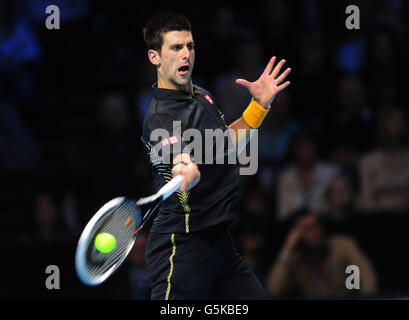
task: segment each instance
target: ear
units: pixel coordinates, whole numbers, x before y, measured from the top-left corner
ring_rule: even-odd
[[[161,61],[160,56],[158,51],[151,49],[149,50],[148,51],[148,57],[151,63],[154,65],[158,67],[159,66]]]

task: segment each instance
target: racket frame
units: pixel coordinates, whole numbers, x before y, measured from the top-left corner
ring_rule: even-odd
[[[149,204],[152,205],[144,215],[140,225],[135,230],[133,239],[130,241],[125,253],[115,264],[103,273],[96,276],[89,273],[86,260],[86,254],[89,244],[89,239],[93,232],[95,226],[105,215],[121,205],[124,201],[128,200],[124,197],[117,197],[104,204],[94,215],[87,224],[80,237],[78,242],[75,257],[75,265],[77,274],[82,283],[91,286],[99,285],[109,278],[115,270],[117,270],[124,261],[133,247],[134,243],[139,232],[157,209],[161,203],[176,191],[180,186],[184,177],[180,175],[174,178],[164,185],[156,194],[143,198],[141,198],[137,201],[132,200],[135,204],[135,213],[138,207]]]

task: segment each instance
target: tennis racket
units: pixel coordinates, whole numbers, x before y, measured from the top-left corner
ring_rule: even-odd
[[[77,274],[80,280],[85,284],[91,286],[95,286],[101,284],[117,270],[124,261],[131,250],[140,231],[162,202],[175,192],[180,187],[183,177],[180,175],[175,177],[160,189],[156,194],[137,200],[133,200],[122,197],[118,197],[111,200],[105,204],[98,210],[85,227],[78,242],[75,258],[75,265]],[[95,237],[99,234],[104,232],[112,234],[116,240],[116,244],[113,250],[107,253],[102,253],[95,248]],[[142,218],[142,209],[146,209],[144,216]]]

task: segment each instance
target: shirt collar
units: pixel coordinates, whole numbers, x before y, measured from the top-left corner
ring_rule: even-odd
[[[154,92],[154,96],[157,98],[161,99],[176,100],[189,100],[193,98],[191,93],[187,91],[181,90],[177,90],[158,88],[156,83],[155,82],[152,86]],[[196,85],[193,85],[193,91],[195,96],[197,93],[197,89],[198,89]]]

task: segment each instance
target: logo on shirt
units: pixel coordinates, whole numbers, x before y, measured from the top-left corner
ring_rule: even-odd
[[[215,103],[213,101],[207,93],[204,97],[208,100],[210,104],[211,104]]]
[[[173,137],[166,138],[162,140],[162,145],[163,147],[167,145],[173,144],[178,142],[178,140],[176,136],[171,136]]]

